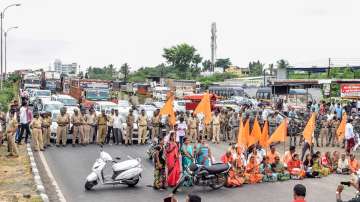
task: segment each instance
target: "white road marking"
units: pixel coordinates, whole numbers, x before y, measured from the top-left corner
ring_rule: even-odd
[[[45,170],[52,183],[55,188],[58,197],[61,202],[66,202],[66,200],[57,183],[48,165],[44,155],[43,152],[39,152],[39,155]]]

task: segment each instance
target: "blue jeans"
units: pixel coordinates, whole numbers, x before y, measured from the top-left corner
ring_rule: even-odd
[[[181,148],[182,148],[184,136],[179,136],[180,149]]]

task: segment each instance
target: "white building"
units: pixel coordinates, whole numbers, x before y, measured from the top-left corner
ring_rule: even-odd
[[[60,61],[62,60],[56,59],[54,63],[54,69],[55,71],[60,73],[61,74],[65,74],[69,75],[72,74],[76,74],[77,70],[77,63],[65,64],[64,64]]]

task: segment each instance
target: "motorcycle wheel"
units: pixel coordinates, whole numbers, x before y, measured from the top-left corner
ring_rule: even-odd
[[[85,184],[85,189],[87,190],[91,190],[93,186],[94,187],[97,183],[95,180],[95,182],[87,181]]]
[[[139,177],[137,177],[137,178],[131,181],[127,181],[126,184],[130,187],[134,187],[137,183],[138,185],[139,179]]]
[[[227,179],[227,175],[223,173],[216,175],[216,177],[213,181],[213,184],[209,185],[212,189],[216,190],[224,186],[225,184],[226,186]]]

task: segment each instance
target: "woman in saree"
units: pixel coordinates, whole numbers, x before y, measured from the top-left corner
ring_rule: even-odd
[[[273,173],[271,168],[271,164],[269,162],[269,157],[267,156],[265,157],[264,158],[262,164],[260,166],[260,171],[263,176],[263,177],[262,181],[265,182],[273,182],[277,181],[277,177],[276,174]]]
[[[197,148],[196,157],[197,155],[197,162],[198,164],[207,166],[211,165],[211,152],[209,146],[207,144],[205,139],[204,138],[201,142],[201,145],[198,147]]]
[[[183,142],[184,140],[184,142],[181,148],[182,160],[182,169],[184,170],[193,163],[193,159],[194,154],[192,145],[190,143],[190,139],[188,137],[184,137]]]
[[[290,174],[291,179],[303,179],[305,176],[306,175],[304,170],[302,168],[302,164],[300,160],[299,159],[299,155],[295,153],[294,155],[293,153],[292,159],[288,162],[287,167],[288,171]]]
[[[179,157],[178,144],[176,143],[175,136],[175,132],[172,131],[170,134],[169,142],[168,142],[166,150],[166,158],[167,174],[167,178],[168,186],[172,187],[175,186],[180,176],[180,166]]]
[[[276,175],[278,180],[281,181],[285,181],[290,179],[290,175],[286,169],[285,168],[284,163],[280,161],[280,157],[278,156],[275,157],[275,161],[272,165],[272,170]]]
[[[326,176],[330,174],[330,169],[326,167],[325,167],[321,164],[320,157],[321,153],[320,152],[318,153],[313,155],[313,165],[312,170],[319,173],[322,176]]]
[[[260,174],[259,165],[256,160],[255,156],[251,156],[245,170],[245,174],[247,182],[251,184],[260,183],[262,180],[263,176],[264,175]]]
[[[328,168],[331,173],[333,170],[333,165],[331,157],[331,153],[328,151],[324,154],[325,155],[321,157],[321,162],[322,166]]]
[[[229,171],[227,181],[227,186],[230,187],[236,187],[241,186],[244,182],[245,181],[243,173],[244,167],[243,169],[241,158],[240,160],[236,159],[233,159],[233,155],[231,150],[228,150],[225,155],[224,154],[221,158],[221,161],[224,163],[230,163],[232,167],[231,168]]]

